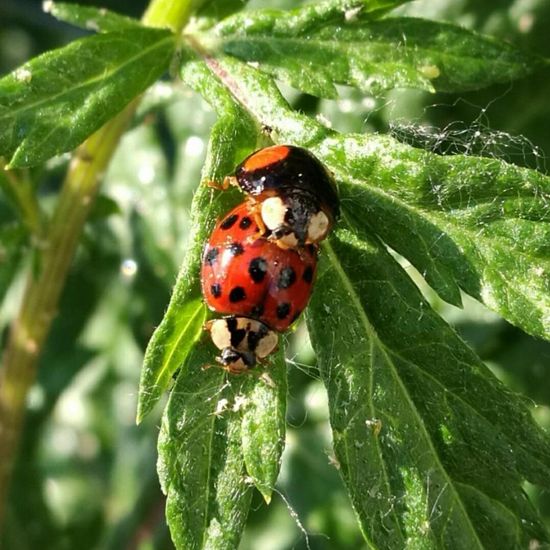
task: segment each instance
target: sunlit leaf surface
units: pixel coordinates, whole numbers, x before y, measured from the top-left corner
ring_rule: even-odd
[[[388,18],[374,21],[376,14],[359,5],[350,9],[341,8],[328,15],[317,16],[315,7],[309,6],[290,12],[278,12],[270,10],[238,14],[214,27],[215,37],[208,35],[203,38],[215,55],[222,52],[256,64],[258,68],[308,93],[324,97],[337,97],[336,84],[346,84],[374,94],[394,87],[410,87],[433,91],[460,92],[482,88],[496,82],[505,82],[522,77],[541,65],[542,61],[507,44],[450,24],[413,18]]]
[[[73,149],[87,137],[115,115],[166,71],[175,46],[173,35],[165,30],[139,28],[107,33],[88,37],[75,41],[61,49],[50,51],[28,62],[0,80],[0,154],[9,159],[12,167],[36,165],[57,154]]]

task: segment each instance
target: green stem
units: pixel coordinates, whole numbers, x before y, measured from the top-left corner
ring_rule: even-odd
[[[160,27],[168,27],[176,33],[180,32],[187,21],[194,7],[195,0],[151,0],[151,1],[142,19],[143,23],[149,26]]]
[[[121,137],[133,116],[139,100],[134,100],[125,110],[90,137],[76,150],[64,181],[45,241],[45,246],[41,253],[40,270],[38,274],[30,271],[20,310],[12,324],[0,371],[0,527],[4,516],[9,483],[23,422],[27,394],[36,377],[37,362],[57,311],[59,299],[84,225],[99,189],[103,175]],[[152,0],[143,18],[143,22],[151,26],[169,27],[178,32],[183,28],[191,12],[193,0]]]

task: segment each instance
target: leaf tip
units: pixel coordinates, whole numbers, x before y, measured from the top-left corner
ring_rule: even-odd
[[[150,412],[157,400],[154,395],[148,395],[147,398],[143,398],[144,393],[140,390],[137,407],[136,418],[136,425],[140,424]]]
[[[255,481],[255,485],[258,490],[261,494],[267,506],[268,505],[269,505],[271,501],[272,497],[272,489],[263,485],[259,484],[256,479]]]

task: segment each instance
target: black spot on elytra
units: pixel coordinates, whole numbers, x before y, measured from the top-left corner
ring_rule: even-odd
[[[214,298],[218,298],[220,297],[222,293],[222,289],[220,284],[218,283],[214,283],[216,284],[211,285],[210,289],[211,293],[214,297]]]
[[[244,288],[240,286],[236,286],[230,291],[229,295],[229,299],[231,303],[234,303],[242,301],[246,298],[246,294]]]
[[[237,256],[243,253],[244,251],[243,247],[240,243],[236,242],[233,242],[228,246],[228,250],[232,256]]]
[[[286,267],[281,270],[277,283],[278,289],[286,289],[293,285],[296,279],[296,275],[294,269],[291,267]]]
[[[239,226],[242,230],[246,230],[247,229],[251,226],[252,222],[252,221],[249,216],[244,216],[241,220],[239,224]]]
[[[250,315],[254,317],[260,317],[264,312],[264,305],[262,304],[261,304],[254,306],[251,310]]]
[[[312,266],[307,266],[303,273],[302,278],[305,282],[309,284],[312,282],[313,278],[313,270]]]
[[[276,312],[278,319],[282,319],[281,320],[286,318],[290,312],[291,307],[290,304],[285,302],[286,303],[282,303],[277,306]]]
[[[219,251],[217,248],[211,248],[205,255],[205,256],[204,260],[207,265],[212,266],[218,257]]]
[[[223,221],[220,226],[222,230],[227,230],[231,228],[235,223],[238,219],[240,217],[236,214],[232,214]]]
[[[267,271],[268,266],[267,262],[264,258],[260,257],[256,257],[250,261],[248,271],[252,279],[255,283],[259,283],[263,281],[264,278]]]

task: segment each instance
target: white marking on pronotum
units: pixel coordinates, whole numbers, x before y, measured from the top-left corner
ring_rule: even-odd
[[[280,197],[270,197],[262,202],[261,213],[262,218],[265,224],[270,230],[274,230],[284,224],[285,220],[285,216],[287,209]]]
[[[319,211],[311,217],[308,226],[308,237],[311,242],[317,242],[323,238],[327,234],[329,227],[329,219],[323,211]]]
[[[210,331],[212,340],[214,344],[217,348],[221,350],[227,347],[231,347],[231,335],[229,330],[227,326],[227,322],[223,319],[218,319],[213,322],[210,327]]]

